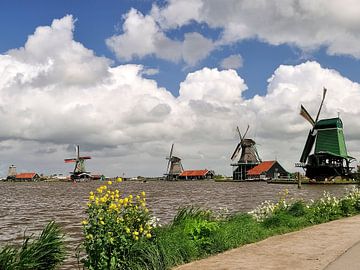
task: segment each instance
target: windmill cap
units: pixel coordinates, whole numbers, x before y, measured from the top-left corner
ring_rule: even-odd
[[[332,118],[328,119],[323,119],[317,122],[315,126],[315,129],[319,129],[336,128],[343,128],[343,124],[340,118]]]

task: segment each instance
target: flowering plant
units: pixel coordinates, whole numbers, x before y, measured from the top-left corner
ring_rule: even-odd
[[[253,210],[249,212],[248,213],[252,216],[258,221],[260,222],[269,217],[273,215],[276,211],[285,210],[289,207],[289,205],[287,201],[287,197],[289,193],[287,189],[285,189],[285,190],[279,193],[280,197],[278,201],[276,203],[271,201],[265,201]]]
[[[131,195],[125,196],[117,189],[112,187],[113,183],[109,180],[106,184],[96,189],[96,192],[90,192],[87,213],[89,217],[82,222],[85,236],[84,246],[87,254],[83,264],[89,269],[128,269],[127,263],[131,249],[135,243],[144,239],[152,239],[152,227],[150,223],[150,216],[146,207],[146,195],[144,191],[135,196]],[[116,181],[121,182],[121,177]]]

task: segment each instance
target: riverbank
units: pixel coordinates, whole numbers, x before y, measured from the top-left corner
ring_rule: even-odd
[[[352,247],[356,248],[360,240],[360,215],[347,218],[305,228],[300,231],[274,236],[259,242],[247,245],[204,259],[174,268],[174,270],[193,270],[202,269],[215,270],[224,269],[228,270],[243,269],[259,269],[266,270],[275,269],[279,270],[284,269],[308,269],[306,270],[317,269],[336,270],[339,265],[343,269],[358,269],[353,267],[357,267],[359,262],[357,253],[352,251]],[[349,268],[344,268],[344,263],[348,264]],[[349,250],[347,257],[345,252]]]

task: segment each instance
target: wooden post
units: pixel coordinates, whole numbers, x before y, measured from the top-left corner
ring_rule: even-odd
[[[301,189],[301,181],[300,174],[298,171],[297,176],[298,180],[297,178],[298,182],[297,180],[298,183],[298,189]]]

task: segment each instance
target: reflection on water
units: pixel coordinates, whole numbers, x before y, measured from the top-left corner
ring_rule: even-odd
[[[95,190],[102,182],[67,183],[61,182],[48,183],[41,182],[37,183],[0,183],[0,246],[22,240],[25,230],[27,235],[34,233],[38,234],[48,221],[55,220],[61,225],[66,235],[66,242],[69,248],[69,257],[61,269],[74,269],[76,264],[75,249],[80,243],[82,238],[81,222],[85,215],[85,208],[89,192]],[[325,190],[337,196],[342,194],[352,186],[326,185],[303,185],[301,190],[298,190],[296,185],[284,185],[268,184],[260,182],[250,183],[218,183],[210,181],[198,182],[124,182],[119,185],[125,193],[138,193],[144,190],[147,194],[147,199],[150,211],[164,223],[169,222],[175,214],[178,208],[187,205],[194,205],[214,210],[226,208],[231,212],[243,211],[249,211],[265,200],[274,200],[278,198],[279,192],[287,188],[291,197],[309,199],[315,199],[321,196]]]

